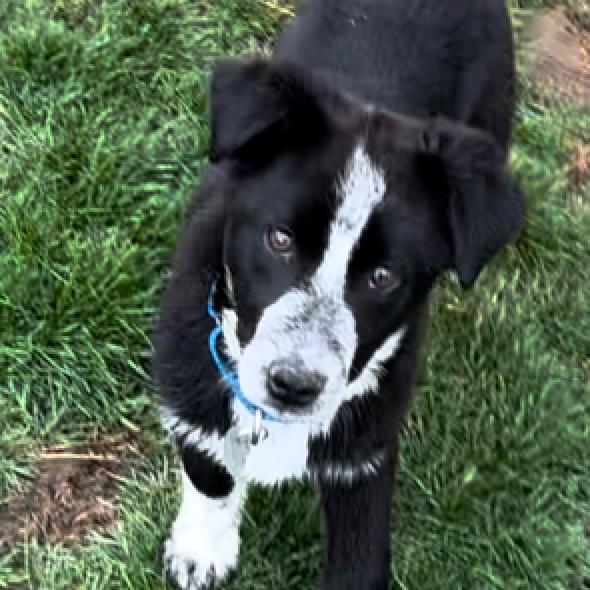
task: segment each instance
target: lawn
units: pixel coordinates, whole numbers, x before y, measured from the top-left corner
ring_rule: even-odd
[[[206,76],[214,57],[254,50],[266,46],[289,11],[274,0],[0,0],[0,589],[167,589],[160,560],[161,546],[178,503],[178,462],[160,427],[152,399],[150,372],[150,332],[179,226],[208,151]],[[590,587],[590,176],[589,165],[590,107],[538,95],[522,66],[512,167],[526,194],[529,210],[523,237],[494,261],[471,291],[464,292],[451,280],[442,280],[434,298],[428,353],[402,443],[393,521],[393,590],[580,590]],[[311,589],[321,561],[319,514],[313,492],[303,484],[277,490],[255,489],[246,507],[240,570],[227,589]],[[514,0],[511,7],[518,28],[543,1]],[[579,22],[590,24],[581,4]]]

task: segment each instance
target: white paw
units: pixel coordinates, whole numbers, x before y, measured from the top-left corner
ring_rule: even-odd
[[[186,527],[180,528],[174,527],[171,537],[165,542],[164,561],[169,578],[183,590],[200,590],[204,588],[213,589],[222,584],[237,564],[239,545],[239,539],[237,528],[231,527],[220,535],[212,535],[210,531],[203,530],[200,526]]]

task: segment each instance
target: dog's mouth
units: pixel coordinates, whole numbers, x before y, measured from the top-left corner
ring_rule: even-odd
[[[289,417],[300,418],[300,419],[313,417],[319,409],[321,405],[319,401],[317,401],[312,404],[294,404],[287,406],[267,395],[266,395],[263,401],[263,407],[270,409],[284,417]]]

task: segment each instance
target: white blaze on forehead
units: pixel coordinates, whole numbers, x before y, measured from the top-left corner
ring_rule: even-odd
[[[337,188],[339,200],[335,218],[331,226],[328,247],[312,281],[313,285],[321,291],[342,294],[345,286],[348,265],[353,251],[375,207],[381,203],[385,195],[386,185],[384,173],[371,160],[363,144],[357,146],[345,169]]]

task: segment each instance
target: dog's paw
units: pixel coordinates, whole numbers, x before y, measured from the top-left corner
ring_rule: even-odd
[[[214,539],[206,532],[196,529],[173,530],[171,537],[166,541],[164,551],[164,563],[168,577],[182,590],[211,590],[219,587],[236,567],[239,547],[239,538],[236,530],[232,529],[225,532],[222,536]]]

